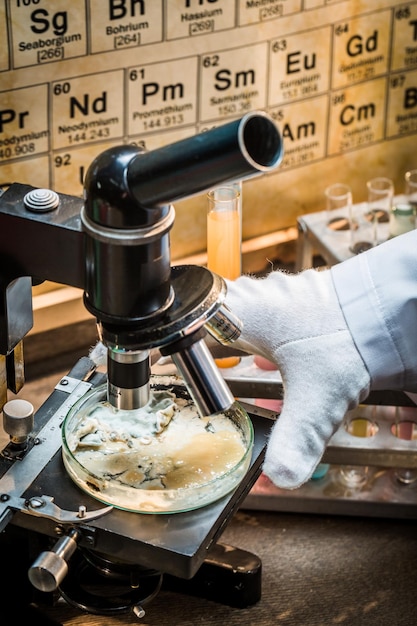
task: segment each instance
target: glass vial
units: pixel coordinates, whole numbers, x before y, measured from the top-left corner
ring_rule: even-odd
[[[232,281],[242,274],[242,216],[241,183],[236,183],[214,189],[208,192],[207,197],[207,268],[217,274]],[[217,366],[221,368],[233,367],[239,364],[241,358],[233,356],[215,359]]]
[[[241,253],[241,226],[240,203],[240,192],[232,186],[223,186],[208,192],[207,229],[207,268],[225,278],[233,280],[240,276],[242,268]]]
[[[402,204],[398,204],[391,209],[389,223],[389,238],[392,238],[415,229],[416,225],[416,209],[414,205],[407,203]]]

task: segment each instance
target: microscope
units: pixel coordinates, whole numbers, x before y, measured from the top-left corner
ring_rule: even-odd
[[[240,322],[225,305],[226,287],[223,279],[202,266],[171,266],[169,234],[175,219],[174,202],[239,179],[247,179],[276,169],[282,157],[282,139],[273,121],[263,112],[252,112],[238,120],[148,153],[130,145],[111,148],[96,157],[86,175],[83,199],[17,183],[11,184],[0,197],[0,402],[10,442],[0,454],[0,529],[10,573],[27,602],[61,594],[70,604],[90,613],[112,615],[131,611],[140,618],[144,613],[143,606],[155,597],[162,585],[189,583],[197,592],[236,606],[246,606],[260,599],[260,564],[252,554],[223,547],[215,541],[260,474],[270,421],[251,414],[255,434],[251,462],[245,477],[232,492],[206,507],[170,515],[144,515],[104,505],[76,487],[64,470],[61,453],[61,425],[70,408],[91,388],[106,384],[108,402],[116,409],[129,411],[146,406],[150,397],[150,353],[155,349],[171,357],[200,415],[212,415],[228,409],[236,401],[205,344],[206,332],[227,346],[240,335]],[[107,372],[101,374],[92,360],[84,356],[58,384],[34,417],[27,405],[7,400],[8,389],[16,394],[24,384],[23,339],[32,326],[32,286],[47,280],[83,289],[85,307],[97,320],[98,336],[107,352]],[[109,593],[110,581],[117,581],[118,593]],[[228,578],[232,570],[241,579],[238,584]],[[230,567],[229,559],[239,559],[239,567]]]

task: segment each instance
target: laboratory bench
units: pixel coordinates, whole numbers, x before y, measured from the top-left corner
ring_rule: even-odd
[[[250,552],[261,561],[262,594],[259,602],[245,608],[238,608],[181,590],[162,589],[145,608],[145,615],[140,620],[132,613],[110,616],[84,614],[60,599],[51,606],[38,606],[33,610],[41,612],[42,624],[61,624],[67,626],[108,626],[139,624],[146,626],[247,625],[320,626],[324,625],[361,626],[409,626],[416,622],[417,562],[417,521],[406,519],[350,515],[316,514],[300,511],[295,513],[252,509],[244,501],[219,538],[220,543]],[[36,367],[31,367],[31,373],[20,395],[33,403],[35,410],[42,404],[62,375],[68,372],[75,354],[59,359],[53,371],[43,366],[41,376],[36,376]],[[14,599],[2,598],[2,624],[14,624],[21,610],[18,589]]]

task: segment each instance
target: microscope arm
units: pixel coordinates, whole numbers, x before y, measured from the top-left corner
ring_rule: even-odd
[[[55,194],[46,190],[39,190],[26,185],[12,184],[0,197],[0,411],[7,399],[7,387],[17,394],[24,382],[23,349],[23,339],[33,326],[32,299],[32,284],[48,280],[81,288],[84,284],[84,237],[79,216],[82,203],[79,199],[68,196]],[[45,193],[52,194],[57,206],[45,211]],[[36,208],[36,201],[41,205]]]

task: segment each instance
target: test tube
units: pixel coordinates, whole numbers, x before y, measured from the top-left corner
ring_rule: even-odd
[[[405,181],[405,191],[406,201],[417,209],[417,169],[413,169],[406,172],[404,177]]]
[[[224,278],[233,280],[239,277],[242,272],[242,208],[241,183],[235,183],[223,186],[207,192],[207,268]],[[215,360],[219,367],[227,368],[235,366],[240,362],[240,357],[227,357]]]
[[[324,192],[326,201],[326,225],[329,230],[336,232],[349,230],[351,227],[350,221],[352,205],[352,193],[350,188],[348,185],[340,183],[336,183],[327,187]]]
[[[377,245],[383,241],[382,236],[386,237],[386,231],[381,229],[380,224],[388,223],[391,211],[394,195],[394,184],[391,179],[384,177],[376,177],[367,181],[368,198],[367,209],[365,216],[373,226],[374,232],[374,245]]]
[[[207,233],[207,268],[225,278],[233,280],[240,276],[242,270],[241,247],[241,226],[240,193],[233,185],[216,188],[208,192]]]

